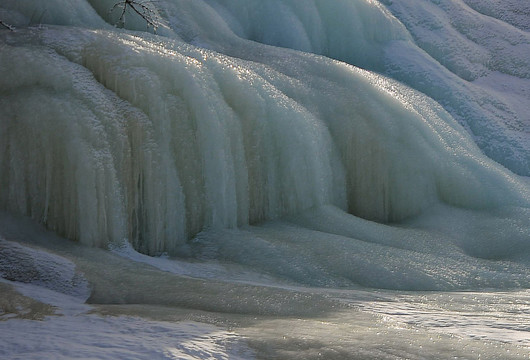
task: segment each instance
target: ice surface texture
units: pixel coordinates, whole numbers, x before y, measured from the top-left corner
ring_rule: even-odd
[[[154,35],[139,18],[128,15],[124,30],[113,27],[112,1],[55,2],[3,1],[1,11],[18,29],[0,33],[0,207],[30,216],[62,235],[88,245],[104,247],[129,240],[142,253],[220,258],[305,283],[394,287],[435,288],[527,283],[525,267],[508,270],[508,279],[480,280],[468,276],[490,270],[471,261],[456,274],[447,273],[442,265],[448,257],[460,264],[470,258],[502,259],[528,255],[530,190],[528,180],[509,171],[529,175],[528,112],[528,32],[496,20],[492,32],[474,30],[487,20],[459,1],[426,2],[412,8],[414,2],[334,1],[162,1],[157,4],[162,25]],[[367,222],[346,213],[385,224],[422,216],[408,223],[438,234],[411,231],[405,240],[399,228]],[[517,87],[509,100],[492,80],[505,79]],[[289,221],[287,228],[277,223],[253,229],[246,226],[279,219]],[[451,214],[448,207],[459,207],[464,223]],[[497,224],[499,229],[483,231],[482,224]],[[338,225],[333,229],[321,221],[322,217]],[[387,255],[397,247],[405,253]],[[353,258],[362,250],[366,260]],[[452,17],[465,9],[467,16]],[[415,259],[417,250],[426,256]]]

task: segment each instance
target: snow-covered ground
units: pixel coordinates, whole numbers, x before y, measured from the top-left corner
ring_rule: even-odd
[[[68,296],[33,285],[12,283],[2,280],[2,305],[7,301],[15,301],[20,306],[15,314],[2,313],[0,320],[0,356],[4,359],[166,359],[248,359],[253,357],[253,352],[249,349],[241,338],[229,331],[212,325],[190,321],[171,322],[165,321],[151,321],[139,317],[125,316],[107,316],[91,313],[92,307],[83,304]],[[50,313],[40,314],[43,318],[36,318],[36,314],[32,308],[28,309],[23,307],[22,295],[52,306]],[[13,296],[14,291],[20,292],[21,295]]]
[[[0,292],[0,358],[5,359],[195,359],[247,359],[253,357],[253,353],[245,344],[241,337],[225,329],[208,324],[191,321],[153,321],[131,316],[106,316],[97,313],[95,307],[84,304],[90,293],[82,274],[76,273],[72,261],[50,253],[0,239]],[[71,278],[76,278],[77,285],[73,286]]]
[[[3,235],[14,241],[0,240],[0,271],[3,277],[0,281],[0,354],[3,359],[63,359],[86,358],[109,359],[349,359],[447,359],[456,357],[470,359],[527,359],[530,348],[528,333],[530,297],[528,290],[503,292],[397,292],[365,289],[345,290],[265,284],[259,274],[253,281],[248,272],[243,280],[247,285],[241,285],[241,273],[231,273],[222,264],[210,269],[206,276],[226,279],[226,290],[194,292],[191,286],[187,295],[195,298],[190,307],[172,306],[163,298],[166,290],[162,283],[186,282],[197,263],[186,269],[186,263],[171,267],[167,258],[148,258],[149,267],[140,264],[148,261],[131,249],[116,255],[106,254],[103,262],[96,261],[105,251],[94,249],[84,249],[33,225],[26,219],[2,215]],[[117,278],[117,284],[126,280],[125,289],[136,286],[127,277],[127,263],[145,273],[151,273],[151,281],[159,282],[143,297],[129,297],[106,280]],[[243,307],[244,303],[252,300],[243,289],[249,286],[259,299],[255,307]],[[115,295],[99,302],[97,296],[84,302],[94,289]],[[226,300],[236,305],[231,312],[217,312]],[[94,264],[106,279],[96,277],[90,263]],[[208,288],[215,288],[215,280],[200,280]],[[281,299],[276,307],[269,307],[275,297]],[[138,288],[145,286],[138,277]],[[208,303],[209,311],[201,310]],[[154,270],[151,265],[164,270]],[[201,276],[199,271],[192,276]]]

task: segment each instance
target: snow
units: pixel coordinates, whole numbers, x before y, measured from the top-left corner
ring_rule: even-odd
[[[87,282],[80,273],[76,272],[75,265],[71,262],[59,256],[46,252],[26,247],[14,242],[0,238],[0,274],[1,278],[23,283],[32,284],[78,298],[82,301],[86,300],[90,294],[90,290]]]
[[[3,294],[0,303],[0,356],[5,359],[61,359],[82,358],[115,359],[237,359],[247,358],[253,354],[246,346],[241,338],[224,329],[206,324],[189,321],[173,322],[149,321],[138,317],[122,316],[103,316],[96,313],[94,307],[84,304],[88,295],[85,282],[80,283],[81,290],[71,288],[71,275],[75,270],[75,266],[66,259],[42,250],[37,250],[15,243],[2,240],[1,245],[0,269],[1,273],[0,284]],[[19,304],[14,310],[8,304]],[[29,302],[26,298],[34,300],[37,304]]]
[[[1,280],[2,284],[9,284],[26,296],[33,297],[56,308],[55,314],[47,316],[42,320],[20,320],[11,318],[0,320],[0,356],[5,359],[62,359],[85,358],[110,359],[247,359],[253,354],[236,335],[225,330],[214,326],[190,321],[176,322],[149,321],[138,317],[118,316],[104,316],[92,313],[92,308],[79,302],[79,300],[35,285],[22,284]]]

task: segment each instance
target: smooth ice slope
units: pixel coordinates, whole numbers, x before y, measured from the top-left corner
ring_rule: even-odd
[[[427,289],[528,286],[528,276],[530,183],[482,154],[474,139],[449,112],[429,97],[380,74],[311,53],[315,52],[339,58],[352,53],[350,62],[397,76],[419,77],[423,72],[403,72],[410,57],[448,85],[442,92],[463,100],[469,127],[483,127],[500,155],[503,145],[517,153],[513,165],[525,173],[524,130],[502,143],[507,133],[493,131],[491,114],[484,117],[485,123],[474,122],[474,115],[482,119],[485,112],[472,110],[478,93],[415,46],[414,37],[382,4],[366,1],[307,2],[307,8],[296,2],[253,2],[175,1],[158,3],[161,25],[156,35],[141,28],[141,19],[129,19],[124,25],[136,31],[110,27],[114,15],[104,11],[113,1],[78,1],[79,6],[50,6],[38,27],[25,27],[43,4],[36,2],[4,2],[1,11],[12,18],[17,31],[0,31],[0,206],[12,212],[28,215],[64,236],[88,245],[105,247],[130,241],[135,249],[154,256],[162,253],[231,262],[298,283],[337,287],[358,284],[375,287]],[[334,14],[353,14],[348,32],[332,22]],[[397,51],[402,60],[388,63],[389,50],[403,47],[413,52]],[[254,22],[255,14],[279,11],[281,16]],[[269,30],[284,24],[296,27],[281,32],[292,37],[277,36]],[[524,58],[518,73],[509,74],[526,84]],[[312,35],[304,30],[318,18],[323,24]],[[353,216],[385,223],[400,222],[402,227],[375,224]],[[483,231],[482,224],[498,224],[498,232]],[[484,259],[516,261],[505,266]],[[269,46],[251,40],[275,43],[292,49]],[[76,11],[78,20],[66,20]]]
[[[293,287],[277,282],[255,285],[264,279],[258,273],[246,274],[247,280],[234,281],[233,274],[212,271],[213,266],[235,270],[234,264],[175,261],[135,254],[153,265],[164,264],[164,271],[158,271],[150,266],[116,256],[113,252],[85,247],[58,237],[30,221],[0,213],[0,235],[11,239],[0,255],[18,253],[13,259],[31,258],[34,267],[63,269],[64,274],[71,274],[72,264],[91,283],[90,305],[82,304],[83,300],[42,287],[53,283],[56,290],[69,283],[67,276],[49,276],[49,283],[22,283],[28,276],[21,272],[19,277],[11,275],[10,280],[0,279],[0,355],[11,359],[22,358],[27,359],[89,357],[101,359],[239,359],[315,359],[324,358],[394,359],[398,356],[414,359],[436,359],[448,357],[498,359],[526,359],[530,342],[528,334],[530,294],[529,290],[484,292],[403,292],[363,289],[328,289]],[[195,279],[179,275],[187,272],[185,268],[198,270],[195,275],[203,278]],[[332,211],[321,219],[319,226],[326,224],[332,228],[336,225],[329,222]],[[375,223],[366,224],[366,230],[373,235]],[[365,242],[364,253],[369,254],[370,244]],[[208,277],[218,275],[221,281]],[[499,262],[499,266],[506,266],[508,262]]]
[[[471,133],[481,149],[489,156],[518,174],[530,176],[530,133],[529,126],[530,80],[528,76],[530,53],[530,35],[528,31],[528,5],[526,1],[490,2],[450,0],[438,1],[379,1],[359,0],[353,1],[297,0],[277,1],[241,0],[237,1],[209,0],[211,5],[238,36],[263,43],[325,55],[367,69],[379,72],[403,82],[435,99]]]

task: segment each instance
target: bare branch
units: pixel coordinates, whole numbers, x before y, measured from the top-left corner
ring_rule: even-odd
[[[0,21],[0,25],[10,30],[10,31],[14,31],[15,29],[15,27],[6,23],[1,20]]]
[[[146,21],[148,27],[151,26],[155,32],[159,25],[159,20],[156,11],[151,7],[145,4],[152,5],[153,2],[148,0],[147,1],[135,0],[124,0],[117,3],[113,6],[109,12],[114,11],[117,7],[122,9],[118,22],[125,23],[125,15],[128,7]]]

